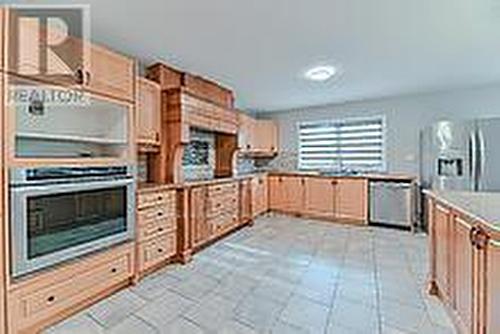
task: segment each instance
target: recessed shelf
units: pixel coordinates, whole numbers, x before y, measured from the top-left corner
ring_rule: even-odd
[[[16,138],[28,139],[37,140],[56,141],[65,142],[72,142],[87,143],[107,145],[127,145],[127,141],[125,140],[105,138],[100,137],[84,136],[73,135],[57,134],[38,133],[32,132],[19,132],[16,134]]]

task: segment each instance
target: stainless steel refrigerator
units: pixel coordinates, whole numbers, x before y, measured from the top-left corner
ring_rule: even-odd
[[[436,123],[421,132],[420,175],[423,187],[441,190],[486,191],[500,191],[500,118],[494,119],[480,119],[456,122],[444,121]]]

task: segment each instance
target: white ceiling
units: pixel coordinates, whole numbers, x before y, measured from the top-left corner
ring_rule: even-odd
[[[87,0],[91,5],[92,39],[134,56],[146,64],[157,61],[165,61],[178,67],[219,81],[235,90],[239,107],[253,110],[266,111],[395,95],[449,89],[460,86],[477,85],[500,81],[500,0],[215,0],[205,1],[183,0]],[[322,63],[338,65],[343,73],[338,78],[325,83],[315,83],[304,80],[301,74],[310,67]],[[82,3],[82,0],[64,0],[50,3]],[[46,1],[19,1],[27,3]]]

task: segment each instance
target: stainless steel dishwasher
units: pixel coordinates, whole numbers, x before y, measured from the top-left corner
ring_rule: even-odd
[[[413,196],[413,187],[411,182],[391,181],[370,181],[370,223],[397,227],[411,229],[413,224],[414,211]]]

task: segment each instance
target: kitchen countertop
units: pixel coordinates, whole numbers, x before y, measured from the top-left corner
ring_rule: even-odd
[[[433,198],[452,208],[463,213],[471,218],[479,221],[494,230],[500,231],[500,192],[496,193],[492,192],[476,192],[454,191],[444,191],[424,190],[424,194]]]
[[[336,178],[367,179],[377,181],[396,181],[411,182],[416,181],[416,177],[408,174],[392,173],[368,173],[356,174],[348,175],[350,174],[328,175],[322,174],[319,172],[310,171],[312,172],[304,171],[269,171],[268,173],[272,175],[279,175],[306,176],[310,177],[331,178]]]
[[[377,181],[395,181],[412,182],[416,180],[414,176],[403,174],[369,174],[347,175],[324,175],[318,172],[298,171],[259,171],[250,173],[229,177],[217,178],[206,180],[200,180],[186,181],[182,183],[172,183],[168,184],[154,183],[139,183],[138,188],[138,193],[143,193],[153,191],[158,191],[174,189],[187,188],[215,184],[224,183],[241,180],[254,177],[260,175],[282,175],[301,176],[325,178],[354,178],[359,179],[359,178]]]

